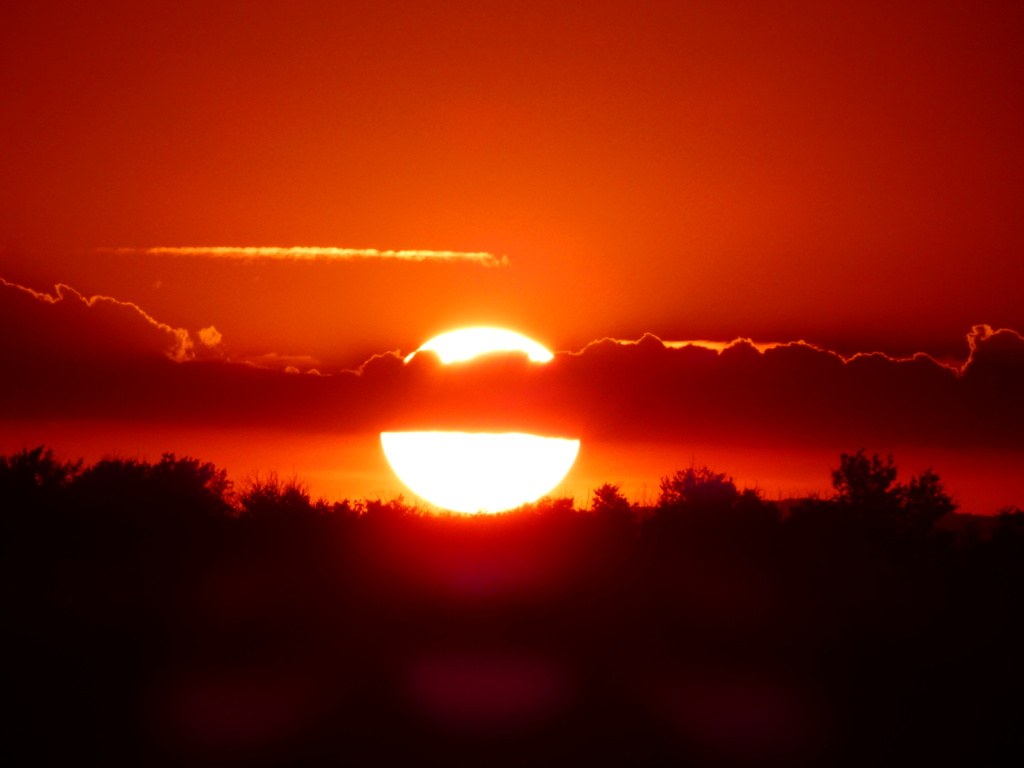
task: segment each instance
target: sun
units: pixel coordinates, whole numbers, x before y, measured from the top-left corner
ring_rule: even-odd
[[[516,332],[488,327],[480,327],[457,330],[440,335],[423,344],[418,350],[405,357],[406,363],[419,351],[435,351],[443,363],[448,363],[467,360],[481,353],[501,351],[521,351],[526,353],[530,359],[536,362],[547,362],[553,358],[553,354],[542,345]]]
[[[467,513],[503,511],[533,501],[549,492],[562,480],[574,463],[580,447],[579,440],[519,433],[482,433],[421,431],[380,433],[384,454],[395,473],[417,495],[442,508]],[[540,344],[518,333],[494,328],[469,328],[443,334],[423,344],[417,351],[434,350],[444,364],[471,359],[480,354],[499,351],[523,351],[533,361],[543,363],[553,359],[552,353]],[[415,352],[404,358],[408,362]]]
[[[538,498],[548,492],[561,481],[574,462],[579,449],[579,441],[516,433],[404,432],[400,433],[381,433],[382,445],[389,463],[404,483],[420,496],[440,507],[460,512],[494,512],[515,507]]]

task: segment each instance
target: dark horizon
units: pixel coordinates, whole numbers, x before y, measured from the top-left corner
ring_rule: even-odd
[[[1024,675],[1019,622],[1013,621],[1024,578],[1024,511],[1007,509],[987,526],[941,524],[956,507],[937,477],[928,473],[897,484],[892,460],[859,452],[842,456],[833,474],[834,496],[780,509],[705,466],[663,477],[657,504],[642,515],[611,485],[603,486],[586,512],[564,499],[545,499],[508,514],[460,516],[425,514],[399,500],[331,504],[313,501],[299,482],[257,477],[233,495],[227,475],[209,463],[167,455],[155,464],[115,458],[90,466],[59,461],[42,449],[0,458],[0,485],[12,577],[13,694],[20,703],[13,730],[20,753],[46,765],[86,753],[111,765],[381,765],[385,764],[494,765],[863,765],[865,761],[991,760],[1020,752],[1015,698]]]
[[[424,499],[408,488],[391,496],[376,495],[364,497],[348,493],[336,498],[315,494],[306,478],[295,472],[261,471],[249,470],[233,476],[225,469],[201,458],[162,452],[160,460],[155,462],[138,455],[109,454],[90,463],[81,457],[71,458],[47,445],[37,445],[0,456],[0,462],[11,472],[24,471],[35,465],[62,467],[64,482],[71,483],[84,472],[88,474],[104,467],[136,469],[143,474],[164,462],[180,462],[200,467],[222,478],[226,515],[237,516],[245,512],[243,497],[268,491],[272,496],[286,493],[295,494],[323,515],[330,509],[343,508],[360,515],[371,505],[398,505],[411,514],[450,517],[513,515],[552,505],[575,512],[593,512],[603,492],[614,488],[614,497],[624,503],[639,523],[660,507],[660,496],[647,492],[642,496],[627,497],[622,491],[622,484],[606,481],[589,490],[584,505],[573,495],[550,493],[515,507],[494,511],[462,512],[450,510]],[[831,492],[823,494],[817,492],[802,496],[770,497],[758,483],[739,485],[730,473],[694,463],[691,459],[690,466],[653,479],[650,486],[663,488],[679,475],[699,469],[726,479],[742,493],[754,494],[764,505],[775,508],[782,520],[792,507],[810,503],[835,501],[838,497],[835,485],[836,466],[828,471]],[[956,488],[950,488],[934,470],[934,464],[913,476],[900,469],[897,455],[873,453],[870,458],[876,462],[888,461],[894,467],[890,484],[901,493],[924,477],[932,477],[951,505],[946,514],[980,518],[1011,514],[1021,510],[1020,505],[1006,504],[982,513],[962,511]],[[866,457],[865,448],[837,456],[836,463],[841,466],[852,457]]]

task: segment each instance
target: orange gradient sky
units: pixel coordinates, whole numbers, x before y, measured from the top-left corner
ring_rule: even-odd
[[[0,210],[0,313],[7,335],[0,450],[44,440],[60,452],[183,450],[227,464],[234,475],[255,467],[311,475],[325,492],[354,495],[395,489],[379,458],[353,450],[379,426],[372,418],[334,432],[289,399],[292,387],[219,369],[255,365],[270,378],[290,368],[333,375],[391,351],[407,354],[438,333],[475,324],[516,329],[553,350],[576,353],[599,339],[804,341],[845,356],[877,350],[897,359],[920,352],[959,367],[973,351],[966,338],[976,324],[1024,332],[1024,56],[1021,11],[1015,3],[610,2],[593,5],[551,2],[42,2],[7,3],[0,31],[3,163]],[[892,452],[909,473],[933,465],[972,508],[1024,502],[1020,471],[998,471],[1002,490],[991,492],[993,467],[1021,467],[1022,438],[1016,334],[997,335],[962,387],[934,370],[859,363],[821,385],[823,403],[838,392],[900,393],[888,426],[822,432],[789,399],[735,386],[735,401],[775,408],[792,421],[767,419],[799,463],[734,419],[722,428],[616,434],[614,420],[601,419],[600,436],[582,446],[574,489],[585,489],[602,472],[637,489],[695,458],[776,492],[825,486],[839,450]],[[199,415],[170,421],[159,414],[168,338],[191,344],[172,377]],[[567,362],[560,386],[589,380],[595,409],[634,362],[617,358],[588,380]],[[766,359],[779,391],[808,370],[793,351]],[[367,415],[382,406],[345,383],[338,406]],[[346,468],[331,471],[319,445],[334,438],[345,444]],[[663,385],[713,364],[679,356]],[[74,289],[63,308],[17,287],[56,297],[58,282]],[[223,393],[229,378],[250,412],[235,412]],[[932,429],[914,410],[916,401],[932,406]],[[241,428],[278,437],[254,446]],[[967,394],[996,404],[969,411]],[[110,298],[86,306],[77,296]],[[284,398],[261,403],[256,391]]]

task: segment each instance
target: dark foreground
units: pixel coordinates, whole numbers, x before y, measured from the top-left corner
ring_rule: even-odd
[[[313,503],[298,485],[266,479],[233,493],[225,475],[208,464],[168,457],[156,465],[111,460],[83,469],[34,450],[0,460],[0,494],[8,575],[8,697],[16,713],[7,725],[20,765],[612,765],[1017,765],[1022,757],[1024,514],[1008,510],[984,527],[959,522],[935,477],[897,486],[885,464],[847,455],[836,475],[836,498],[779,509],[712,472],[693,469],[664,480],[659,507],[638,511],[607,487],[587,512],[558,499],[492,518],[426,516],[400,502]]]

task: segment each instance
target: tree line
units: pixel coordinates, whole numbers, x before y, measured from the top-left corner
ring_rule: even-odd
[[[111,457],[86,466],[39,447],[0,457],[0,506],[3,522],[13,699],[19,704],[12,731],[40,764],[64,763],[86,753],[113,764],[350,765],[419,764],[851,765],[932,760],[980,764],[1019,749],[1023,632],[1018,621],[1024,578],[1024,512],[1010,507],[987,519],[956,515],[956,504],[932,470],[901,482],[892,456],[841,454],[829,496],[776,504],[709,467],[692,466],[662,478],[656,503],[640,508],[611,483],[596,489],[586,510],[566,498],[547,498],[498,515],[439,514],[401,499],[315,500],[301,481],[269,475],[234,483],[214,464],[167,454],[156,462]]]
[[[427,506],[405,502],[403,495],[387,501],[379,499],[332,502],[311,496],[307,485],[298,478],[281,479],[276,473],[251,476],[238,485],[212,463],[165,453],[156,464],[132,458],[105,458],[87,467],[83,461],[60,461],[51,449],[41,446],[0,457],[0,496],[8,507],[43,506],[104,501],[112,508],[141,504],[157,515],[173,507],[179,516],[199,518],[224,517],[257,519],[294,516],[375,515],[383,508],[405,515],[437,514]],[[896,482],[897,472],[893,457],[868,456],[862,451],[840,455],[839,467],[832,472],[833,496],[823,500],[817,496],[799,501],[797,511],[833,509],[926,533],[936,522],[959,507],[946,492],[939,476],[930,469],[905,484]],[[547,497],[504,514],[518,514],[573,510],[603,516],[624,516],[636,521],[686,510],[760,510],[781,518],[788,515],[792,502],[782,512],[755,488],[738,489],[731,477],[705,466],[693,466],[661,478],[655,506],[646,508],[628,500],[617,485],[606,483],[593,492],[588,510],[577,510],[569,497]],[[1001,519],[1021,513],[1018,507],[1007,507],[994,512]]]

